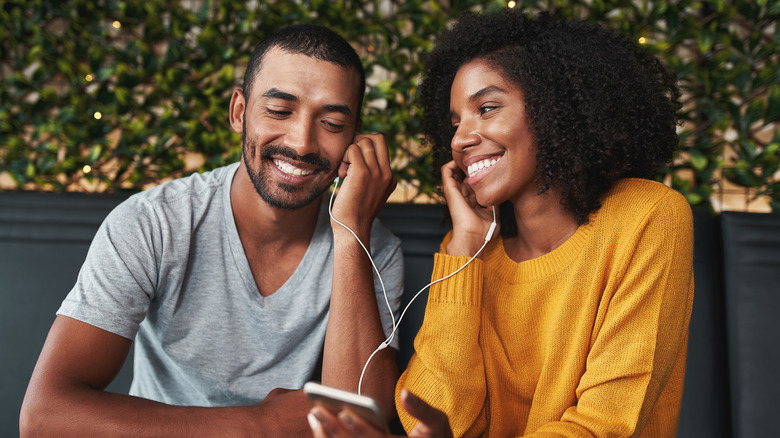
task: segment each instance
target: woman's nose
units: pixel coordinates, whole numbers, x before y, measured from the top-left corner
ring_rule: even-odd
[[[451,147],[454,153],[462,153],[466,148],[481,143],[481,137],[475,129],[461,123],[455,128],[455,132],[451,141]]]

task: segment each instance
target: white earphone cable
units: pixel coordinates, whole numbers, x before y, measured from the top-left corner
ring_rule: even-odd
[[[396,322],[389,302],[384,284],[380,273],[376,266],[370,253],[354,231],[334,217],[332,213],[332,205],[336,189],[339,183],[339,177],[334,180],[335,185],[329,203],[329,214],[332,220],[348,230],[354,236],[368,256],[375,271],[382,287],[384,298],[390,314],[392,322],[392,330],[390,336],[384,341],[371,353],[364,366],[360,376],[358,387],[358,394],[361,395],[362,383],[366,370],[370,362],[377,353],[388,346],[395,336],[397,329],[410,306],[424,290],[436,283],[443,281],[457,274],[472,262],[482,251],[490,240],[496,227],[496,218],[495,207],[492,207],[493,213],[493,221],[486,235],[484,242],[477,252],[462,266],[455,271],[446,276],[431,282],[418,291],[407,304]]]

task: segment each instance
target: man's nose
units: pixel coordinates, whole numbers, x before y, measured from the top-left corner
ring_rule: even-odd
[[[315,123],[311,120],[307,120],[304,118],[299,118],[291,123],[284,137],[284,145],[293,149],[301,156],[313,153],[317,154],[319,150],[314,131],[315,127]]]

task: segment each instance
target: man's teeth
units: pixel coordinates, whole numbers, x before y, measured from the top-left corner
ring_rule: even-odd
[[[296,167],[285,161],[281,160],[274,160],[274,164],[283,172],[290,175],[297,176],[306,176],[314,172],[311,170],[303,169]]]
[[[469,177],[472,177],[482,170],[491,167],[497,163],[501,159],[500,158],[492,158],[483,160],[472,164],[468,166],[467,170]]]

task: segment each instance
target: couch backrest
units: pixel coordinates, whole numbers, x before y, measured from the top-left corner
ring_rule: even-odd
[[[778,392],[778,371],[776,356],[780,350],[776,346],[777,324],[760,326],[761,334],[752,329],[755,310],[776,312],[780,307],[768,307],[758,301],[730,309],[727,316],[725,293],[737,287],[757,291],[763,300],[770,299],[779,306],[780,292],[780,242],[767,243],[761,257],[745,262],[745,249],[725,251],[732,268],[724,268],[720,220],[704,212],[695,212],[695,260],[696,290],[691,324],[686,378],[678,437],[719,437],[740,436],[739,431],[763,430],[751,413],[759,406],[775,409],[780,398],[767,396]],[[124,197],[120,196],[0,192],[0,357],[0,431],[18,436],[18,415],[29,378],[57,309],[74,282],[94,233],[105,216]],[[430,205],[388,204],[380,214],[381,221],[401,238],[405,261],[405,288],[403,307],[430,279],[433,257],[448,227],[443,221],[442,207]],[[413,353],[413,339],[422,322],[427,296],[427,288],[409,309],[399,328],[401,348],[397,358],[402,370]],[[109,390],[126,393],[132,378],[131,357]],[[743,232],[738,227],[724,233],[729,241],[738,239]],[[756,228],[748,218],[736,214],[740,226]],[[770,215],[762,219],[780,225],[780,216]],[[724,270],[732,287],[724,287]],[[771,415],[765,415],[764,425],[770,426]],[[727,348],[727,339],[740,345]],[[755,392],[763,398],[752,402]],[[767,240],[759,234],[759,243]]]

